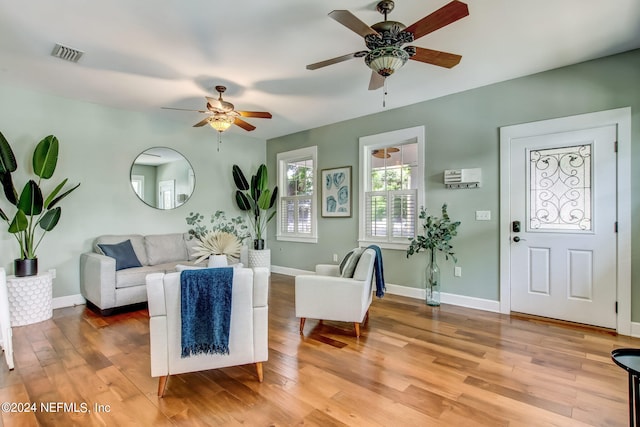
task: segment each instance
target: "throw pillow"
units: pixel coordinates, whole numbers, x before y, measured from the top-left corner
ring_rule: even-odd
[[[134,251],[130,239],[116,244],[98,244],[98,245],[105,255],[114,258],[116,261],[116,271],[129,268],[142,266]]]
[[[341,261],[340,266],[341,277],[348,278],[352,278],[357,265],[361,255],[362,256],[363,248],[355,248],[345,255],[344,259]]]

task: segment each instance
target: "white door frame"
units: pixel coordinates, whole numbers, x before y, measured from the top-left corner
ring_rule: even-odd
[[[500,128],[500,271],[500,312],[507,314],[511,312],[510,265],[510,196],[511,192],[510,173],[510,156],[512,140],[517,138],[563,132],[604,126],[613,124],[617,125],[618,143],[617,170],[617,220],[618,224],[617,243],[617,299],[618,303],[617,324],[617,333],[624,335],[631,335],[631,171],[631,107],[617,109],[509,126]]]

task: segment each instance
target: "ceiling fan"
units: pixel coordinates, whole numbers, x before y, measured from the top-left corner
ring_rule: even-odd
[[[382,159],[391,157],[391,153],[395,153],[400,151],[398,148],[394,147],[386,147],[388,148],[380,149],[376,149],[372,150],[372,156],[378,158]]]
[[[187,111],[191,111],[208,114],[208,116],[194,125],[194,127],[200,127],[208,124],[220,133],[226,131],[233,123],[247,131],[253,131],[256,127],[241,119],[241,117],[265,118],[269,119],[273,116],[268,112],[244,111],[235,110],[233,104],[223,100],[222,95],[226,90],[226,86],[215,86],[215,90],[219,93],[218,99],[206,96],[207,101],[206,110],[196,110],[166,107],[161,107],[164,109]]]
[[[373,69],[368,90],[374,90],[383,86],[385,79],[405,64],[408,59],[448,68],[452,68],[462,60],[460,55],[413,46],[401,46],[410,43],[428,34],[469,15],[468,6],[457,0],[452,1],[441,8],[419,20],[408,27],[399,22],[387,20],[387,16],[394,8],[394,0],[382,0],[377,5],[376,10],[384,15],[384,21],[369,26],[347,10],[335,10],[329,13],[330,17],[363,37],[368,50],[360,51],[308,65],[306,69],[313,70],[354,58],[364,57],[365,64]]]

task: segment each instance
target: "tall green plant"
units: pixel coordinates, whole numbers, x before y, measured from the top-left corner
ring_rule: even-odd
[[[251,182],[249,183],[244,174],[238,165],[233,165],[232,170],[234,182],[237,188],[235,198],[238,208],[247,212],[250,223],[254,231],[254,239],[258,240],[262,240],[267,224],[275,216],[276,211],[268,212],[274,207],[278,194],[278,188],[276,185],[272,191],[268,187],[268,175],[266,165],[261,164],[258,169],[257,173],[251,177]]]
[[[19,196],[14,185],[12,175],[17,169],[17,164],[15,156],[10,145],[2,133],[0,133],[0,181],[7,201],[17,209],[15,213],[11,218],[0,208],[0,218],[8,223],[8,232],[14,235],[20,247],[20,259],[36,259],[36,251],[45,234],[55,228],[61,216],[61,209],[57,204],[80,185],[79,183],[61,193],[67,182],[66,178],[45,198],[40,186],[43,180],[51,178],[56,169],[59,147],[58,139],[52,135],[47,136],[39,142],[34,151],[32,159],[33,171],[38,180],[31,179],[27,182]],[[38,227],[42,232],[37,233]]]
[[[447,260],[451,256],[456,263],[458,259],[455,257],[451,243],[452,238],[457,235],[457,229],[461,221],[452,222],[447,212],[447,204],[443,204],[441,211],[443,217],[428,216],[424,207],[421,207],[419,218],[422,220],[423,233],[412,239],[406,253],[407,258],[415,253],[425,250],[431,251],[431,255],[435,256],[436,250],[443,252]]]

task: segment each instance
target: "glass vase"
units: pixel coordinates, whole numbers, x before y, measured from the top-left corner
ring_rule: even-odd
[[[435,307],[440,306],[440,270],[436,261],[436,254],[434,250],[431,251],[430,261],[426,269],[426,304]]]

